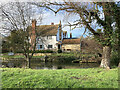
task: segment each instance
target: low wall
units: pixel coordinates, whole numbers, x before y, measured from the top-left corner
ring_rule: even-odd
[[[63,44],[62,47],[62,51],[66,52],[69,51],[69,52],[72,51],[80,51],[80,44]]]

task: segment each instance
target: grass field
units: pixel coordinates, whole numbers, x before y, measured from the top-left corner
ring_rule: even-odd
[[[2,87],[5,88],[118,88],[118,68],[113,69],[109,70],[104,69],[100,68],[96,68],[82,69],[68,69],[50,70],[41,70],[29,69],[11,68],[1,68],[2,70]]]

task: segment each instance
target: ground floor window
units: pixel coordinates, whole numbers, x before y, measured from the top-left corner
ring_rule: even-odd
[[[61,45],[59,43],[58,45],[58,49],[61,49]]]
[[[42,45],[37,45],[38,50],[43,49],[45,47]]]
[[[67,49],[67,51],[71,51],[71,49]]]
[[[40,49],[44,48],[43,47],[43,45],[40,45]]]
[[[48,49],[52,48],[53,46],[52,45],[48,45]]]

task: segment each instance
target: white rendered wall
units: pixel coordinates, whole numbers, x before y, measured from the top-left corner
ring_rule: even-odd
[[[44,37],[39,37],[38,43],[37,43],[36,47],[38,50],[37,46],[39,45],[43,45],[45,47],[41,49],[45,50],[48,49],[48,45],[52,45],[52,49],[57,49],[57,47],[56,42],[57,44],[56,36],[50,36],[51,37],[52,37],[50,40],[48,35],[48,39],[47,36]]]

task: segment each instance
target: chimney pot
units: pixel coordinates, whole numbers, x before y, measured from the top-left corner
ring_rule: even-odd
[[[53,21],[51,24],[52,25],[54,25]]]

